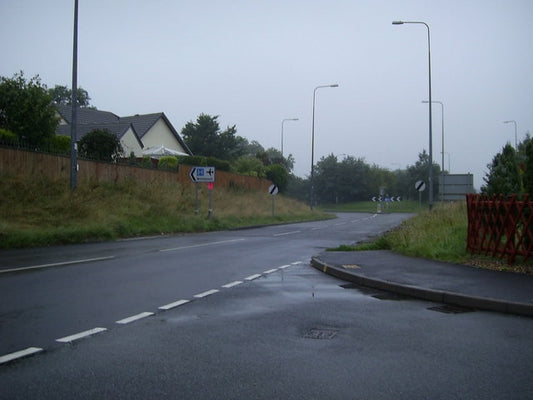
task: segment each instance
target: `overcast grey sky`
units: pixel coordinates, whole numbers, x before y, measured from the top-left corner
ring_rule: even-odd
[[[78,84],[89,92],[94,106],[121,116],[164,111],[178,131],[201,113],[219,116],[221,127],[236,125],[238,135],[260,142],[263,146],[280,148],[281,123],[284,118],[300,118],[284,124],[284,152],[295,156],[295,173],[303,177],[310,173],[313,88],[317,86],[338,83],[340,87],[319,89],[316,96],[315,134],[315,161],[328,154],[351,155],[392,170],[415,164],[421,151],[428,148],[428,106],[420,102],[428,98],[427,30],[422,24],[391,25],[392,20],[425,21],[431,28],[432,100],[444,102],[445,142],[445,166],[452,173],[474,173],[475,185],[479,189],[488,164],[507,142],[514,144],[514,125],[502,121],[517,120],[519,141],[533,129],[533,0],[141,0],[79,0],[79,63]],[[71,86],[72,62],[72,28],[74,0],[0,0],[0,75],[9,77],[22,69],[28,78],[37,74],[50,88],[57,84]],[[441,107],[437,104],[433,107],[434,161],[441,163]]]

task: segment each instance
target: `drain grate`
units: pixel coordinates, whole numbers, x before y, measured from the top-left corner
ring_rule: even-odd
[[[471,308],[457,306],[451,305],[440,305],[442,306],[429,307],[428,310],[435,311],[443,313],[452,314],[459,314],[463,313],[474,312],[475,310]]]
[[[336,335],[338,331],[339,330],[333,329],[311,328],[313,329],[308,330],[304,336],[304,338],[312,339],[323,340],[333,339]]]

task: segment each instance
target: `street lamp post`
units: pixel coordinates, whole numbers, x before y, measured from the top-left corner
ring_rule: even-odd
[[[287,118],[289,119],[284,119],[282,120],[281,129],[281,154],[283,158],[283,152],[284,148],[283,144],[284,142],[284,134],[283,136],[284,128],[284,122],[287,121],[297,121],[300,119],[296,118]]]
[[[518,151],[517,138],[517,124],[515,120],[507,120],[509,121],[505,121],[502,123],[509,124],[507,123],[512,123],[514,124],[515,136],[515,150]]]
[[[74,16],[73,39],[73,55],[72,78],[72,95],[71,102],[72,106],[71,123],[70,170],[70,187],[73,191],[77,186],[77,109],[77,62],[78,40],[78,0],[75,0],[74,7]]]
[[[393,21],[392,23],[393,25],[414,24],[420,24],[424,25],[427,29],[428,47],[428,72],[429,70],[428,92],[429,124],[429,189],[429,209],[431,210],[433,207],[433,159],[432,136],[432,107],[431,74],[431,66],[430,33],[430,29],[428,24],[424,22],[420,21]]]
[[[444,134],[444,107],[443,102],[434,100],[431,102],[440,104],[441,108],[441,138],[442,136],[441,143],[441,174],[443,181],[442,185],[442,189],[444,189],[444,172],[445,168],[444,161],[444,151],[445,147]],[[444,192],[439,190],[439,192],[441,195],[441,201],[444,200]],[[422,103],[429,103],[429,101],[422,101]]]
[[[313,95],[312,123],[312,134],[311,165],[311,178],[310,205],[311,210],[313,209],[314,193],[314,142],[315,120],[315,107],[316,93],[317,89],[332,87],[330,88],[338,87],[338,84],[332,84],[330,85],[321,85],[314,88]]]

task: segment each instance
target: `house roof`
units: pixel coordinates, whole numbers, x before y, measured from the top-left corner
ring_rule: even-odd
[[[118,123],[120,118],[113,113],[107,111],[103,111],[89,108],[77,108],[77,124],[105,124]],[[60,116],[69,124],[71,124],[72,112],[72,107],[69,105],[59,105],[57,106]]]
[[[113,134],[120,139],[127,133],[131,127],[133,133],[142,149],[144,147],[133,125],[126,123],[107,123],[105,124],[78,124],[76,134],[78,140],[82,139],[86,134],[95,130],[106,130]],[[58,135],[70,136],[71,132],[71,125],[59,125],[56,131]]]
[[[164,113],[155,113],[151,114],[137,115],[125,117],[120,117],[120,121],[130,123],[134,126],[141,140],[145,135],[159,119],[163,119],[166,124],[174,136],[178,141],[185,151],[190,155],[192,155],[192,153],[177,131],[174,128]]]
[[[95,129],[106,129],[117,135],[120,139],[127,130],[127,127],[132,126],[134,132],[142,147],[142,139],[147,132],[154,126],[159,119],[163,119],[173,135],[186,152],[192,156],[192,153],[186,144],[170,122],[164,113],[157,113],[120,117],[115,114],[110,112],[87,108],[78,108],[77,113],[78,139],[87,133]],[[58,125],[57,134],[62,135],[70,135],[70,129],[72,109],[71,105],[58,105],[57,108],[62,119],[66,121],[68,125]]]

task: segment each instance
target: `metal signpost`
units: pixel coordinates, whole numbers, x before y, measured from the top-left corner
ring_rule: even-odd
[[[191,168],[189,175],[192,181],[196,184],[199,183],[207,183],[209,194],[209,204],[208,217],[211,218],[213,214],[212,199],[212,191],[214,186],[215,178],[215,167],[202,167],[196,166]],[[195,212],[197,215],[199,212],[198,187],[199,186],[195,185],[195,201],[196,205]]]
[[[270,195],[271,195],[272,201],[272,217],[274,217],[275,199],[275,195],[277,195],[279,191],[279,189],[276,185],[272,184],[269,188],[268,190]]]
[[[426,189],[426,185],[424,181],[420,180],[415,183],[415,188],[419,193],[419,204],[420,208],[421,206],[422,200],[421,202],[422,192]]]

